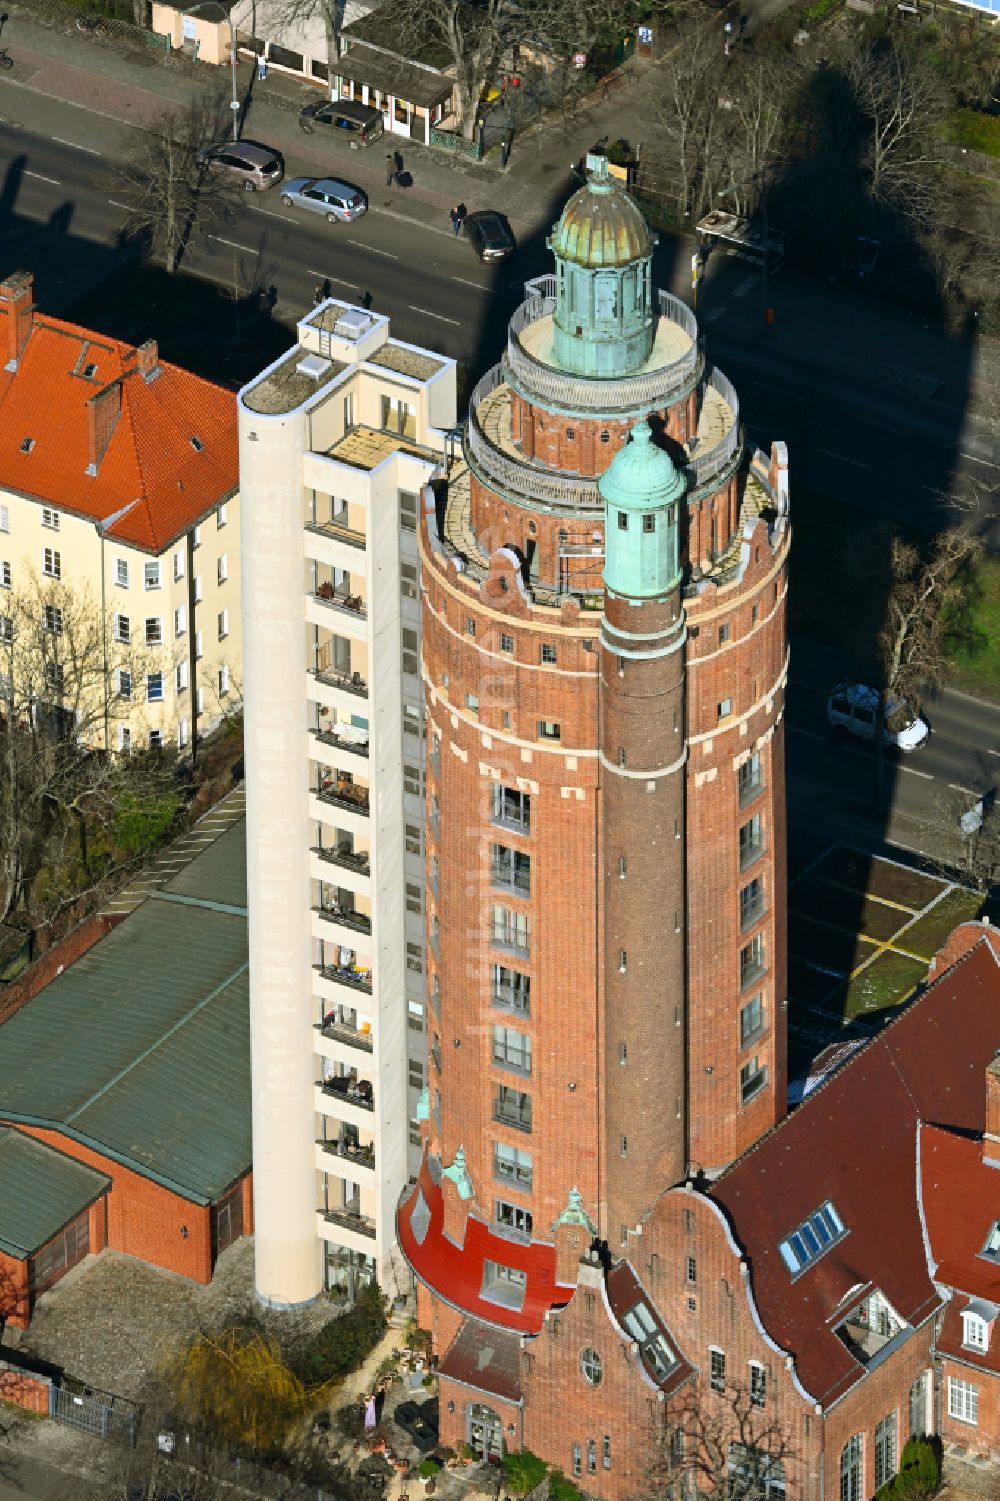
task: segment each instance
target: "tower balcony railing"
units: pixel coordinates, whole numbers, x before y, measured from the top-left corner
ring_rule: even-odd
[[[711,447],[703,450],[696,447],[685,468],[689,476],[692,489],[698,489],[725,467],[737,453],[740,447],[739,399],[735,388],[724,373],[713,367],[708,374],[706,384],[720,395],[733,414],[733,420],[723,438]]]
[[[365,876],[370,876],[370,858],[367,852],[356,852],[347,841],[333,845],[325,846],[317,845],[312,847],[312,851],[321,859],[331,864]]]
[[[307,531],[318,535],[325,536],[344,542],[353,547],[364,550],[366,546],[366,534],[338,520],[330,519],[324,522],[306,521],[305,526]]]
[[[329,1209],[324,1212],[324,1218],[326,1222],[357,1233],[372,1239],[376,1239],[376,1224],[372,1218],[358,1211],[346,1207]]]
[[[318,778],[318,783],[313,790],[321,801],[366,817],[370,814],[370,800],[369,789],[363,785],[351,782],[344,776],[324,776]]]
[[[354,990],[360,991],[368,995],[373,993],[371,970],[358,966],[353,962],[344,964],[317,964],[313,967],[326,979]]]
[[[465,456],[472,468],[481,474],[485,481],[503,492],[512,493],[534,501],[543,501],[573,508],[599,508],[603,503],[594,478],[562,474],[537,464],[525,457],[515,457],[496,446],[487,435],[478,417],[478,407],[506,381],[502,365],[495,365],[477,384],[470,399],[469,416],[464,435]]]
[[[324,1095],[341,1100],[355,1107],[374,1112],[374,1101],[373,1086],[369,1080],[354,1078],[350,1076],[333,1076],[325,1080],[317,1081],[319,1087]]]
[[[313,1025],[326,1038],[331,1041],[338,1041],[367,1053],[373,1053],[374,1041],[371,1030],[362,1031],[360,1027],[338,1018],[335,1013],[331,1013],[321,1022]]]
[[[374,1169],[375,1165],[375,1155],[374,1146],[355,1143],[345,1139],[334,1138],[329,1140],[320,1140],[317,1144],[327,1153],[357,1166]]]

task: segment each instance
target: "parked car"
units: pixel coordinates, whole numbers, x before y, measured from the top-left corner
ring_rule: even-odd
[[[383,116],[379,109],[356,102],[320,100],[309,104],[299,113],[299,126],[307,133],[311,133],[319,126],[335,131],[343,132],[352,149],[359,149],[380,139],[384,132]]]
[[[833,728],[870,741],[875,739],[878,710],[878,693],[868,685],[841,683],[832,690],[827,702],[827,719]],[[905,701],[887,697],[885,707],[885,741],[905,752],[913,750],[924,744],[930,733],[929,727],[924,719],[913,711]]]
[[[302,177],[290,180],[285,184],[280,201],[285,207],[297,207],[325,215],[328,222],[350,222],[359,218],[368,210],[367,196],[360,188],[334,178],[315,179]]]
[[[481,260],[485,262],[504,259],[515,251],[516,245],[513,234],[505,217],[494,211],[479,211],[467,215],[463,222],[464,233]]]
[[[239,178],[245,191],[250,192],[266,189],[280,182],[284,175],[284,162],[280,153],[264,144],[252,141],[241,141],[216,143],[200,150],[197,155],[199,163],[213,169],[229,170]]]

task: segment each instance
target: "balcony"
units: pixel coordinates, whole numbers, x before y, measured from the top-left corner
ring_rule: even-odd
[[[306,530],[315,534],[328,537],[334,540],[344,542],[363,551],[367,543],[365,533],[352,528],[345,523],[333,519],[322,523],[306,522]]]
[[[375,1170],[375,1153],[373,1145],[363,1145],[343,1140],[335,1139],[333,1140],[320,1140],[316,1143],[328,1154],[358,1167]]]
[[[369,1024],[362,1024],[362,1029],[331,1013],[320,1023],[314,1024],[316,1030],[320,1031],[321,1035],[329,1040],[341,1042],[370,1054],[373,1052],[373,1037]]]
[[[332,865],[370,877],[370,858],[367,852],[355,852],[348,843],[342,842],[335,846],[313,846],[312,850],[319,858]]]
[[[371,934],[371,920],[369,916],[356,910],[343,907],[332,901],[319,906],[315,906],[311,909],[326,920],[339,925],[367,935]]]
[[[315,588],[314,597],[329,608],[363,620],[367,620],[367,611],[361,595],[352,595],[336,588],[331,582],[327,581]]]
[[[354,1107],[373,1112],[374,1108],[373,1095],[373,1087],[370,1081],[365,1079],[356,1080],[349,1076],[335,1076],[325,1080],[318,1080],[317,1085],[327,1097],[339,1100]]]
[[[368,732],[357,729],[352,726],[344,726],[341,731],[320,729],[313,732],[317,740],[322,744],[361,756],[367,759],[369,755],[369,739]]]
[[[322,965],[318,964],[313,966],[324,978],[368,995],[372,995],[372,986],[371,971],[364,969],[343,965]]]
[[[342,777],[323,778],[314,791],[321,801],[366,817],[370,814],[369,795],[369,788],[356,784]]]
[[[368,698],[368,684],[366,680],[359,672],[343,673],[331,668],[316,668],[314,674],[317,680],[326,686],[349,693],[360,698]]]
[[[375,1221],[369,1216],[363,1214],[359,1211],[344,1207],[323,1211],[323,1217],[326,1222],[354,1232],[374,1240],[376,1236],[376,1228]]]

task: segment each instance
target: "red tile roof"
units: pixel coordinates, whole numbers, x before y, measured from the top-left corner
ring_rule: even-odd
[[[486,1327],[472,1320],[466,1320],[440,1362],[439,1375],[497,1396],[507,1401],[518,1402],[521,1398],[520,1363],[520,1336],[515,1333]]]
[[[235,491],[238,483],[237,411],[235,395],[177,366],[155,360],[155,348],[146,362],[156,368],[151,378],[138,369],[139,353],[130,345],[35,312],[15,369],[7,369],[5,358],[13,339],[11,303],[0,301],[0,486],[104,523],[125,511],[107,526],[107,535],[157,553],[208,511]],[[94,475],[87,472],[92,459],[88,402],[104,388],[120,387],[120,413]],[[118,392],[112,388],[109,398],[117,408]],[[35,440],[27,453],[22,446],[27,438]]]
[[[980,1255],[990,1229],[1000,1217],[1000,1167],[984,1164],[982,1139],[959,1134],[935,1125],[922,1125],[919,1134],[920,1190],[932,1264],[936,1280],[971,1296],[1000,1304],[1000,1265]]]
[[[994,1324],[991,1331],[988,1350],[984,1352],[971,1350],[963,1345],[964,1330],[962,1316],[962,1311],[969,1301],[961,1296],[951,1300],[946,1306],[941,1327],[935,1341],[936,1348],[943,1356],[952,1356],[964,1363],[995,1376],[1000,1374],[1000,1322]]]
[[[400,1246],[417,1277],[444,1301],[488,1324],[532,1334],[539,1333],[547,1310],[567,1304],[575,1289],[556,1282],[556,1254],[554,1245],[536,1242],[522,1244],[494,1234],[486,1223],[469,1214],[466,1222],[464,1244],[459,1246],[445,1234],[443,1194],[425,1152],[416,1187],[397,1210],[397,1229]],[[518,1310],[481,1297],[486,1260],[526,1272],[525,1299]],[[421,1194],[430,1216],[423,1234],[415,1230],[412,1222]]]
[[[982,1132],[985,1118],[985,1070],[1000,1042],[1000,963],[989,942],[981,942],[941,976],[911,1007],[713,1184],[710,1193],[724,1208],[749,1262],[752,1288],[760,1316],[771,1338],[794,1357],[799,1381],[814,1399],[827,1406],[863,1376],[864,1369],[829,1324],[849,1295],[859,1298],[864,1287],[879,1287],[903,1319],[916,1326],[941,1302],[929,1275],[916,1193],[916,1133],[919,1120],[935,1121],[965,1132]],[[779,1242],[828,1199],[846,1226],[846,1236],[793,1279],[778,1250]]]

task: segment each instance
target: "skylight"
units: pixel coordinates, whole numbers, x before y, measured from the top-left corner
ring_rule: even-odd
[[[675,1363],[676,1357],[664,1336],[660,1331],[647,1305],[643,1302],[637,1302],[622,1319],[623,1327],[639,1345],[641,1354],[651,1373],[657,1381],[662,1381]]]
[[[190,441],[192,446],[197,452],[201,452],[204,447],[204,442],[197,436],[191,436]]]
[[[824,1254],[832,1245],[846,1234],[846,1229],[839,1215],[830,1201],[826,1201],[795,1230],[779,1243],[779,1250],[786,1265],[794,1277],[800,1274],[805,1268]]]
[[[35,439],[29,436],[24,438],[20,445],[20,451],[23,453],[30,453],[33,448],[35,443]]]
[[[994,1221],[987,1235],[985,1243],[980,1254],[984,1257],[996,1262],[1000,1263],[1000,1221]]]

